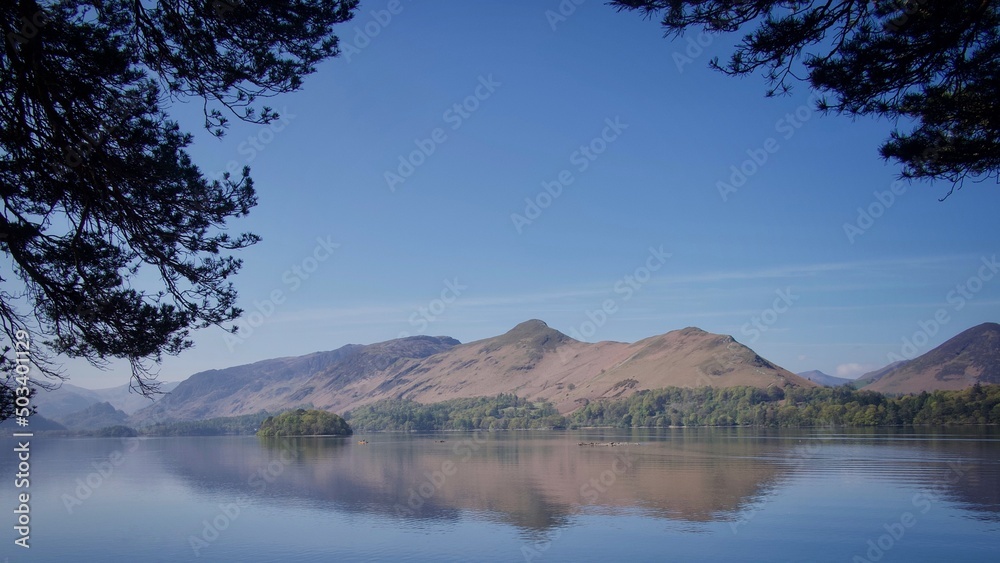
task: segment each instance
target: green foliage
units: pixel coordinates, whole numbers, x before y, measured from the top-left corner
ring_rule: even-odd
[[[264,125],[280,117],[260,100],[296,90],[319,63],[340,53],[333,26],[352,19],[358,0],[277,0],[245,3],[234,0],[23,0],[0,2],[3,47],[0,51],[0,246],[0,331],[12,341],[17,328],[32,333],[32,361],[40,372],[59,378],[58,354],[83,358],[101,367],[118,357],[131,363],[134,387],[146,394],[157,391],[151,363],[190,347],[189,330],[232,322],[242,314],[230,280],[242,264],[232,253],[256,243],[257,235],[232,231],[230,221],[245,215],[258,203],[248,168],[209,179],[186,152],[194,137],[167,114],[180,101],[201,101],[205,129],[222,137],[231,117]]]
[[[699,30],[712,34],[743,32],[727,63],[711,62],[711,66],[730,75],[743,76],[761,72],[770,83],[767,95],[787,93],[793,80],[802,79],[827,96],[817,107],[851,116],[883,116],[896,123],[913,124],[912,131],[893,131],[880,150],[882,157],[902,163],[902,177],[947,180],[960,187],[964,178],[1000,177],[1000,124],[995,117],[995,102],[1000,94],[1000,2],[993,0],[843,2],[760,0],[753,2],[669,0],[615,0],[611,3],[621,10],[638,10],[649,16],[662,14],[662,24],[670,36]],[[676,64],[689,63],[691,59],[676,59]]]
[[[857,391],[848,387],[826,388],[769,388],[741,387],[721,388],[703,387],[694,389],[673,387],[655,390],[645,390],[623,399],[593,401],[568,417],[573,424],[585,426],[654,427],[679,426],[753,426],[792,427],[826,425],[860,426],[971,424],[1000,424],[1000,385],[983,386],[977,385],[969,389],[890,397],[871,391]]]
[[[552,404],[547,402],[530,402],[513,394],[501,394],[493,397],[462,398],[430,404],[423,404],[407,400],[387,399],[357,408],[345,415],[354,428],[367,431],[412,431],[493,429],[566,428],[567,420],[558,413]]]
[[[205,420],[169,423],[161,423],[142,429],[141,434],[155,436],[204,436],[227,435],[251,435],[255,433],[263,420],[270,416],[265,410],[255,414],[230,417],[222,417]]]
[[[353,431],[346,421],[338,415],[326,411],[298,409],[283,413],[274,417],[267,417],[260,425],[257,435],[264,437],[293,436],[333,435],[351,435]]]

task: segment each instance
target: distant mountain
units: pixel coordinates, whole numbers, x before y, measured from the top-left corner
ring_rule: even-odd
[[[812,370],[810,371],[803,372],[796,374],[801,377],[827,387],[835,387],[849,384],[853,382],[853,380],[829,375],[819,370]]]
[[[877,370],[868,372],[851,382],[852,387],[856,389],[860,389],[875,382],[883,377],[887,374],[903,366],[909,362],[909,360],[899,360]]]
[[[29,419],[29,424],[26,428],[16,425],[16,418],[12,417],[0,422],[0,430],[5,436],[9,436],[11,432],[27,432],[57,430],[65,430],[64,426],[39,414],[34,414]]]
[[[72,385],[64,382],[59,388],[49,391],[39,389],[32,399],[33,404],[37,407],[38,413],[50,419],[57,419],[72,413],[79,411],[102,401],[101,397],[93,391]]]
[[[521,323],[503,335],[461,345],[454,338],[417,336],[369,345],[349,345],[330,352],[320,352],[301,357],[267,360],[247,365],[195,374],[156,404],[133,415],[133,425],[159,421],[191,420],[308,407],[343,413],[363,404],[386,398],[405,398],[427,403],[456,398],[514,393],[527,398],[552,401],[561,412],[568,412],[595,398],[628,396],[639,390],[672,386],[809,386],[816,385],[767,361],[729,336],[713,334],[692,327],[649,338],[632,344],[616,342],[585,343],[573,339],[537,320]]]
[[[123,411],[127,414],[131,414],[143,408],[150,406],[158,397],[151,399],[130,391],[128,384],[110,388],[91,390],[67,383],[63,383],[59,388],[51,391],[39,390],[31,400],[38,408],[38,412],[51,419],[59,419],[65,416],[102,402],[109,402],[115,408]],[[161,384],[160,390],[165,393],[171,392],[180,382],[168,382]]]
[[[139,410],[148,407],[165,396],[178,386],[180,382],[164,382],[160,384],[159,391],[164,394],[153,396],[151,399],[131,390],[129,384],[125,384],[115,387],[92,390],[100,398],[102,402],[107,402],[116,408],[130,415]]]
[[[318,352],[303,356],[272,359],[224,369],[200,372],[183,381],[169,394],[153,405],[133,414],[134,424],[194,420],[256,413],[262,410],[274,412],[301,406],[313,406],[309,397],[317,392],[316,385],[338,388],[376,379],[394,364],[413,358],[425,358],[459,344],[457,340],[447,337],[414,336],[366,346],[351,344],[332,351]]]
[[[1000,384],[1000,323],[985,323],[966,330],[926,353],[883,375],[863,389],[891,393],[913,393],[943,389],[960,389],[970,387],[976,383],[985,384]]]
[[[102,402],[90,406],[80,411],[62,417],[59,421],[62,425],[71,430],[94,430],[111,426],[124,425],[128,417],[126,413],[117,409],[108,402]]]

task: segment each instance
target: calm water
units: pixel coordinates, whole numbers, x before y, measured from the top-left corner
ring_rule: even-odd
[[[442,434],[422,435],[376,434],[345,439],[316,438],[262,441],[252,437],[116,439],[33,438],[31,445],[31,549],[13,546],[15,454],[7,437],[1,454],[3,546],[0,556],[13,561],[286,561],[996,561],[1000,550],[1000,433],[996,431],[774,431],[701,429],[652,432],[606,431]],[[580,441],[632,442],[626,447],[579,446]]]

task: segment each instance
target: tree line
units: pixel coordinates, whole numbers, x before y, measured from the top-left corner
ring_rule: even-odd
[[[369,431],[420,431],[443,430],[492,430],[546,428],[566,428],[567,422],[549,402],[533,402],[512,394],[500,394],[493,397],[460,398],[431,404],[422,404],[411,400],[386,399],[357,408],[346,414],[347,419],[355,429]]]
[[[924,392],[915,395],[889,396],[877,392],[851,389],[847,387],[827,388],[769,388],[743,387],[715,388],[711,387],[691,388],[672,387],[641,391],[627,398],[594,401],[568,416],[573,426],[657,427],[678,426],[726,426],[801,427],[827,425],[860,427],[872,426],[970,424],[1000,424],[1000,385],[977,385],[963,390]]]
[[[975,385],[967,389],[892,396],[847,387],[825,388],[734,387],[668,388],[640,391],[626,398],[593,400],[569,415],[561,416],[551,402],[527,400],[514,394],[456,399],[430,404],[398,399],[385,399],[354,409],[342,417],[323,411],[298,409],[275,416],[263,411],[253,414],[196,421],[161,423],[137,429],[121,426],[73,434],[116,435],[179,436],[243,435],[299,435],[391,431],[558,429],[589,427],[657,428],[690,426],[799,427],[822,426],[864,427],[922,425],[979,425],[1000,424],[1000,385]]]

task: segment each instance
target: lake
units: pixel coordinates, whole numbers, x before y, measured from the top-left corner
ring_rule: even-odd
[[[538,561],[995,561],[1000,550],[1000,430],[988,429],[771,430],[737,429],[599,430],[357,435],[352,438],[259,439],[254,437],[194,437],[129,439],[32,437],[31,442],[30,550],[15,546],[13,476],[17,472],[16,443],[4,437],[0,468],[4,476],[2,556],[12,561]]]

